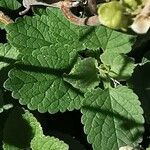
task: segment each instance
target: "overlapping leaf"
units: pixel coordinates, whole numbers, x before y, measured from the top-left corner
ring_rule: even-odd
[[[70,73],[65,77],[65,81],[69,82],[72,86],[84,92],[88,92],[86,91],[89,90],[93,89],[97,86],[98,86],[100,81],[98,73],[98,64],[96,60],[97,59],[91,58],[85,58],[87,59],[80,60],[76,63]]]
[[[60,110],[61,111],[77,109],[81,107],[82,99],[83,98],[77,90],[69,84],[63,81],[63,74],[68,73],[73,65],[77,58],[77,52],[84,49],[88,48],[97,49],[101,47],[105,50],[105,49],[118,50],[122,51],[127,50],[131,50],[132,43],[128,42],[131,40],[132,36],[123,34],[109,29],[101,26],[97,27],[82,27],[76,26],[67,21],[59,10],[52,8],[48,8],[43,16],[37,15],[33,17],[26,17],[18,19],[15,23],[7,26],[8,38],[9,42],[20,50],[22,60],[20,61],[19,68],[16,64],[16,69],[11,70],[9,74],[9,78],[5,84],[5,88],[13,91],[13,97],[19,99],[21,104],[26,104],[31,109],[37,109],[41,112],[49,111],[50,113],[54,113]]]
[[[3,133],[4,138],[3,139],[3,146],[4,150],[18,150],[26,148],[30,148],[30,144],[31,140],[36,136],[44,134],[43,133],[42,129],[39,123],[29,111],[24,110],[20,108],[15,108],[11,113],[8,118],[5,124],[4,130]]]
[[[60,110],[63,112],[67,110],[65,109],[71,110],[76,109],[74,108],[79,109],[81,105],[82,96],[74,89],[69,85],[63,81],[62,77],[53,75],[49,73],[45,74],[45,73],[32,72],[30,73],[26,71],[19,71],[15,69],[9,73],[9,75],[10,79],[5,83],[5,87],[10,90],[13,90],[13,97],[16,98],[20,98],[20,103],[24,105],[26,104],[31,110],[37,109],[41,112],[44,112],[49,111],[50,113],[54,113]]]
[[[111,147],[111,150],[116,150],[125,145],[137,146],[138,142],[140,142],[142,138],[143,128],[144,119],[142,115],[143,111],[141,107],[140,108],[140,103],[137,96],[133,93],[133,91],[124,86],[120,86],[116,88],[110,88],[103,91],[104,90],[95,90],[90,92],[85,95],[85,98],[84,105],[81,111],[83,115],[82,118],[82,122],[84,125],[84,130],[88,137],[88,142],[93,144],[93,149],[95,150],[109,150]]]
[[[109,49],[112,51],[118,51],[122,52],[126,51],[129,52],[133,43],[132,38],[133,40],[133,36],[114,31],[114,30],[109,29],[102,26],[94,27],[82,27],[74,25],[68,21],[64,17],[59,9],[50,8],[45,10],[47,11],[42,12],[44,15],[33,17],[25,17],[24,19],[20,19],[13,25],[11,25],[7,28],[9,33],[8,38],[9,40],[12,44],[22,48],[38,48],[43,46],[48,45],[59,43],[62,45],[68,44],[70,47],[70,49],[74,49],[80,50],[84,48],[88,48],[95,49],[102,47],[105,50]],[[14,37],[18,37],[17,39]]]
[[[118,79],[124,80],[130,77],[132,74],[135,67],[134,62],[133,60],[125,55],[116,53],[104,52],[101,56],[101,60],[105,66],[109,67],[108,74],[112,77]]]
[[[4,68],[13,63],[16,61],[18,53],[19,53],[16,48],[13,47],[9,44],[0,44],[0,77],[1,75],[0,82],[1,87],[3,83],[6,79],[5,79],[7,72],[6,70],[3,70]],[[6,103],[6,98],[4,101],[3,96],[3,92],[1,88],[0,89],[0,112],[4,112],[2,111],[5,110],[12,108],[14,106],[11,104],[9,104],[8,100]]]
[[[42,15],[50,16],[51,17],[51,21],[55,16],[55,19],[60,25],[63,31],[64,27],[64,25],[68,27],[68,29],[74,29],[72,30],[76,32],[74,33],[78,33],[78,31],[80,31],[78,35],[80,37],[75,40],[78,40],[78,45],[80,41],[82,44],[87,43],[85,44],[86,48],[95,49],[97,49],[101,47],[104,51],[107,50],[112,52],[123,53],[127,53],[131,51],[131,47],[135,39],[135,36],[133,36],[119,32],[116,31],[102,26],[92,27],[87,27],[89,26],[84,27],[80,26],[76,26],[71,23],[64,18],[64,16],[59,11],[55,9],[50,8],[45,10],[43,9],[37,9],[35,10],[35,14]],[[68,30],[65,31],[70,34],[72,33]],[[77,36],[75,34],[71,34],[75,37]],[[64,23],[66,24],[61,24]]]
[[[4,132],[3,146],[4,150],[15,150],[28,149],[32,148],[34,150],[42,150],[43,147],[44,149],[45,150],[58,150],[56,149],[68,150],[68,145],[66,144],[62,141],[60,141],[56,138],[47,136],[47,137],[43,135],[43,132],[41,126],[34,116],[28,111],[20,108],[15,108],[11,113],[8,118],[5,125]]]
[[[21,104],[27,104],[30,109],[37,109],[41,112],[45,112],[48,111],[52,113],[54,113],[60,110],[60,111],[64,111],[67,109],[71,110],[75,108],[79,108],[81,104],[81,102],[82,96],[73,88],[68,84],[63,81],[63,70],[55,69],[54,69],[57,64],[57,57],[55,62],[52,61],[50,57],[52,56],[51,53],[54,54],[50,50],[45,52],[42,48],[43,51],[38,52],[37,50],[33,55],[27,55],[23,57],[24,63],[16,65],[19,69],[15,69],[11,71],[10,71],[9,75],[10,79],[5,84],[6,89],[14,90],[13,96],[16,98],[21,98],[20,101]],[[44,56],[43,53],[48,53]]]

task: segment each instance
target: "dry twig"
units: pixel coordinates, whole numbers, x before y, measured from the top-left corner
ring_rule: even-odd
[[[5,25],[15,22],[11,19],[1,11],[0,12],[0,22],[4,23]]]
[[[99,25],[100,23],[97,15],[87,18],[81,18],[76,16],[71,12],[70,8],[75,7],[76,7],[80,4],[79,3],[78,1],[70,1],[72,0],[64,1],[53,1],[53,3],[47,3],[42,1],[32,0],[23,0],[23,5],[26,9],[18,14],[23,15],[28,12],[28,11],[32,6],[36,5],[40,5],[52,7],[56,7],[61,9],[65,17],[71,22],[77,25],[83,26],[86,25],[92,26]],[[95,7],[95,3],[93,2],[96,0],[88,0],[92,2],[90,3],[93,3],[93,7],[92,7],[94,13],[96,12],[94,12],[96,8],[93,8]]]

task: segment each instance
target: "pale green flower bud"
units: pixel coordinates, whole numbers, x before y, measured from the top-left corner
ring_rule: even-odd
[[[112,1],[112,2],[101,4],[98,9],[98,13],[100,22],[104,25],[111,28],[116,29],[126,30],[128,26],[128,18],[124,13],[124,9],[122,5],[117,1]]]

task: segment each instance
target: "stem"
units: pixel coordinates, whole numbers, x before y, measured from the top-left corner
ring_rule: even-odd
[[[65,6],[66,5],[62,5],[61,8],[62,11],[64,15],[68,20],[74,24],[81,26],[90,25],[88,26],[93,26],[100,25],[100,23],[97,15],[91,17],[81,18],[76,16],[71,12],[70,8]]]
[[[22,15],[26,14],[31,7],[32,6],[36,5],[40,5],[52,7],[56,7],[61,9],[62,11],[62,12],[67,19],[71,22],[77,25],[78,25],[82,26],[87,25],[91,26],[100,25],[100,23],[97,15],[87,18],[81,18],[76,16],[71,12],[70,8],[73,7],[77,7],[79,5],[79,1],[68,0],[64,1],[54,0],[53,3],[49,4],[45,2],[41,2],[36,0],[23,0],[23,4],[26,9],[19,13],[21,15]],[[96,11],[96,1],[94,0],[88,0],[89,6],[91,6],[92,11],[95,13],[94,11]]]

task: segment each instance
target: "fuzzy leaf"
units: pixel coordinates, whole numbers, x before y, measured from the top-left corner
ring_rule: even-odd
[[[76,63],[70,73],[65,77],[65,81],[69,82],[72,86],[84,92],[88,92],[86,91],[89,90],[93,89],[97,86],[99,85],[100,80],[98,76],[98,64],[96,60],[97,59],[91,58],[85,58],[87,59],[80,60]]]
[[[24,63],[18,65],[16,69],[11,70],[9,73],[9,78],[5,83],[4,85],[6,89],[14,91],[13,92],[13,97],[19,99],[21,104],[26,105],[32,110],[37,109],[41,112],[45,112],[48,111],[51,113],[55,113],[58,111],[64,112],[66,109],[71,110],[76,109],[74,108],[79,109],[81,105],[82,99],[83,98],[78,91],[74,89],[74,88],[65,82],[63,80],[63,70],[55,69],[54,69],[50,67],[57,64],[58,63],[54,64],[52,60],[51,62],[50,55],[51,56],[51,51],[47,51],[47,55],[43,56],[44,50],[41,54],[36,51],[34,52],[39,54],[37,55],[29,55],[24,58]]]
[[[52,44],[57,45],[55,44],[60,42],[61,46],[66,44],[69,45],[70,49],[78,51],[86,48],[93,49],[97,49],[101,47],[104,50],[108,50],[126,53],[130,51],[132,46],[134,37],[133,36],[121,33],[102,26],[95,27],[91,27],[85,26],[85,27],[73,25],[65,18],[64,17],[60,10],[52,8],[49,8],[42,12],[44,15],[32,17],[24,17],[23,19],[19,19],[15,24],[9,25],[7,29],[9,41],[14,45],[23,49],[22,51],[31,49],[36,48],[40,48],[44,46],[48,46]]]
[[[43,134],[43,133],[42,129],[40,125],[37,121],[35,117],[30,113],[29,112],[29,111],[21,109],[22,108],[17,108],[13,110],[9,116],[5,124],[5,125],[3,133],[4,138],[3,139],[3,149],[6,150],[18,150],[28,148],[30,148],[30,143],[32,139],[36,136]]]
[[[37,136],[32,140],[31,145],[32,150],[69,150],[69,149],[68,145],[56,138],[47,136]]]
[[[105,65],[109,67],[108,74],[112,77],[117,79],[121,79],[121,80],[129,78],[132,74],[135,67],[134,62],[133,60],[125,55],[121,54],[115,53],[104,52],[101,56],[101,60],[103,63]]]
[[[18,52],[16,49],[16,48],[13,47],[9,44],[0,44],[0,86],[1,86],[2,86],[4,81],[6,80],[7,76],[7,68],[5,71],[5,67],[6,67],[11,64],[14,63],[16,58],[17,58]],[[4,92],[1,87],[0,87],[0,113],[13,107],[13,105],[9,103],[10,102],[6,100],[8,99],[4,97],[3,99],[3,96]]]
[[[144,121],[143,115],[142,117],[143,111],[141,107],[140,108],[140,103],[137,96],[133,93],[133,91],[124,86],[120,86],[116,88],[110,88],[103,91],[104,90],[94,90],[90,92],[85,94],[85,99],[83,107],[81,111],[83,115],[82,118],[82,122],[84,125],[84,130],[87,135],[88,141],[88,142],[93,144],[92,145],[94,150],[108,150],[111,146],[111,150],[116,150],[123,146],[129,145],[133,146],[137,146],[138,142],[141,142],[142,138],[142,134],[144,131],[143,125]]]
[[[19,58],[20,58],[19,66],[9,72],[9,79],[6,81],[5,86],[6,89],[13,91],[13,97],[19,99],[21,104],[27,105],[31,110],[37,109],[41,112],[49,111],[50,113],[54,113],[58,111],[63,112],[67,110],[80,109],[82,101],[82,97],[79,91],[74,88],[69,84],[63,81],[63,74],[68,73],[77,59],[77,55],[78,51],[88,48],[97,49],[101,47],[105,49],[111,49],[123,51],[125,50],[130,51],[132,45],[129,41],[133,38],[132,36],[123,34],[109,29],[101,26],[99,27],[80,27],[72,24],[64,18],[59,9],[50,8],[46,10],[47,15],[37,15],[33,17],[28,17],[20,18],[14,23],[7,26],[8,38],[9,42],[18,49],[21,54]]]
[[[21,7],[21,5],[19,1],[15,0],[0,0],[0,7],[7,9],[14,10],[19,9],[17,8]]]
[[[108,66],[110,66],[115,58],[120,54],[116,53],[113,53],[105,51],[101,56],[100,54],[100,58],[102,62],[102,63]]]

